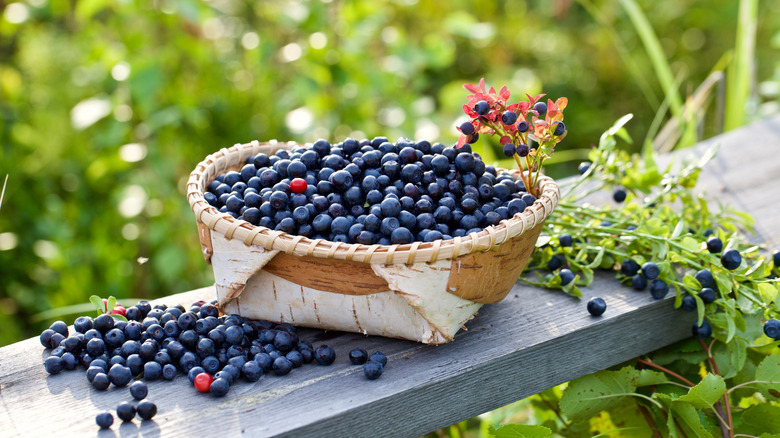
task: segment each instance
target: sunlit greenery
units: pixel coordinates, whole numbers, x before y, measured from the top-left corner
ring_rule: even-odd
[[[726,101],[726,79],[692,109],[694,114],[682,123],[694,128],[679,140],[682,144],[720,133],[724,113],[731,128],[776,111],[780,81],[780,3],[760,2],[746,29],[736,27],[740,2],[721,0],[466,1],[404,0],[395,1],[83,0],[28,0],[6,5],[0,20],[0,182],[9,174],[0,220],[0,346],[31,336],[50,320],[48,311],[87,302],[91,294],[125,299],[158,297],[207,285],[214,279],[201,255],[193,216],[184,195],[184,182],[198,161],[220,148],[254,139],[307,140],[383,135],[455,142],[466,91],[460,85],[485,77],[489,84],[507,84],[513,91],[568,97],[567,122],[569,134],[549,172],[557,178],[569,174],[602,132],[624,113],[635,113],[629,132],[641,140],[662,127],[686,100],[713,71],[733,72],[740,85],[727,84],[744,107],[724,111],[718,104]],[[498,159],[498,148],[480,150],[488,160]],[[636,10],[647,19],[648,29],[638,25]],[[661,57],[646,38],[656,38]]]

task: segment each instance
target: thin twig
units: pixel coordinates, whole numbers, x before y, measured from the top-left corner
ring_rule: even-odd
[[[648,360],[638,358],[634,358],[634,360],[645,365],[655,368],[672,376],[682,381],[691,387],[695,386],[695,384],[689,380],[670,370],[666,368],[656,364]]]
[[[730,404],[729,399],[729,394],[727,391],[723,396],[724,404],[726,412],[727,425],[728,435],[726,436],[733,438],[733,421],[732,417]],[[707,344],[700,338],[699,341],[704,349],[715,373],[721,377],[721,374],[715,361],[711,354],[710,350]],[[722,424],[723,419],[720,419]]]
[[[569,425],[564,418],[563,418],[558,409],[557,409],[549,402],[545,399],[542,393],[538,394],[544,404],[555,413],[559,420],[563,423],[564,427],[568,427]]]
[[[7,174],[5,178],[2,191],[0,193],[0,209],[2,206],[2,204],[7,183],[9,175]]]
[[[658,438],[662,438],[661,434],[657,429],[653,420],[647,408],[643,405],[639,403],[636,403],[641,413],[652,430],[654,437]]]

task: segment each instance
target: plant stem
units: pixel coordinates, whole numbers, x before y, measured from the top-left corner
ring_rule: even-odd
[[[662,437],[657,429],[653,420],[647,408],[643,405],[639,403],[636,403],[638,407],[640,412],[643,416],[651,429],[655,438],[662,438]]]
[[[545,399],[542,393],[538,394],[544,404],[555,413],[558,418],[562,423],[564,427],[568,427],[569,425],[564,418],[563,418],[558,409],[557,409],[549,402]]]
[[[689,380],[678,374],[666,368],[656,364],[651,361],[638,358],[634,358],[634,360],[647,366],[653,367],[674,377],[685,383],[691,387],[695,386],[695,384]]]
[[[733,438],[733,421],[729,399],[729,394],[727,391],[723,396],[724,403],[728,425],[723,425],[721,418],[721,424],[726,427],[728,433],[726,436]],[[714,372],[719,376],[721,376],[716,362],[712,356],[709,348],[705,342],[700,338],[699,341],[704,349],[711,364]]]

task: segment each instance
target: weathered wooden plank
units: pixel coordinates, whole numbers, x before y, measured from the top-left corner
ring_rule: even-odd
[[[151,382],[149,399],[157,403],[160,411],[154,421],[113,426],[112,431],[102,431],[99,436],[180,436],[247,433],[253,436],[343,436],[348,435],[415,436],[498,407],[566,381],[617,364],[689,336],[693,315],[672,309],[671,297],[659,302],[618,284],[609,274],[600,273],[593,286],[585,289],[583,301],[554,292],[517,284],[504,301],[484,307],[450,345],[428,346],[406,341],[344,333],[301,330],[301,338],[315,344],[328,343],[337,350],[337,363],[329,367],[308,365],[284,377],[264,376],[258,383],[238,383],[223,400],[196,393],[184,375],[171,382]],[[94,414],[131,398],[126,388],[98,392],[91,389],[82,370],[47,376],[41,364],[46,355],[36,338],[0,348],[0,428],[3,436],[37,436],[47,434],[95,434]],[[701,180],[711,195],[755,215],[757,234],[771,247],[780,247],[780,209],[780,117],[775,117],[697,146],[692,153],[699,155],[709,145],[721,143],[721,154],[706,169]],[[361,369],[348,364],[347,351],[356,346],[385,352],[390,360],[383,377],[375,381],[364,380]],[[212,287],[164,298],[167,305],[215,297]],[[593,318],[585,310],[586,299],[594,294],[606,298],[609,308],[602,317]]]

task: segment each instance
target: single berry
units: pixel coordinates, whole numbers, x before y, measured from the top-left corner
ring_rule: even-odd
[[[617,188],[613,193],[613,198],[615,202],[620,203],[624,202],[627,196],[627,194],[624,189]]]
[[[196,389],[200,392],[209,392],[210,386],[213,381],[213,377],[208,373],[202,372],[196,376],[193,383]]]
[[[350,362],[354,365],[360,365],[366,363],[368,356],[367,351],[361,348],[357,348],[350,351],[349,356]]]
[[[530,150],[528,145],[526,144],[519,144],[517,147],[516,152],[517,150],[517,155],[521,157],[525,157],[529,154]]]
[[[288,358],[284,356],[280,356],[273,360],[272,368],[275,374],[280,376],[288,374],[292,370],[293,366],[292,362]]]
[[[561,121],[557,121],[552,124],[553,127],[554,125],[554,130],[553,135],[558,136],[562,135],[566,130],[565,124]]]
[[[569,269],[561,269],[560,273],[559,274],[561,281],[561,286],[565,286],[572,282],[574,280],[575,276],[573,272]]]
[[[304,179],[300,178],[294,178],[290,183],[290,188],[291,192],[299,194],[301,194],[305,192],[308,186],[307,182]]]
[[[517,131],[521,133],[527,132],[528,131],[530,126],[528,122],[523,120],[517,123]]]
[[[211,383],[209,390],[210,393],[216,397],[224,397],[228,392],[230,387],[230,383],[227,379],[223,378],[218,378]]]
[[[740,265],[742,261],[741,255],[738,250],[733,249],[729,249],[724,252],[721,258],[721,262],[724,268],[731,270],[737,269]]]
[[[701,290],[698,294],[699,296],[705,304],[708,304],[714,302],[716,298],[716,293],[714,289],[707,287],[706,287],[701,289]]]
[[[573,242],[573,239],[571,235],[567,233],[565,233],[561,235],[560,234],[559,239],[560,245],[563,247],[568,247],[572,246]]]
[[[657,278],[660,274],[660,270],[658,266],[653,262],[646,262],[641,266],[642,275],[648,280],[652,280]]]
[[[533,110],[537,111],[540,117],[545,115],[547,111],[547,107],[546,103],[539,101],[541,102],[538,102],[533,106]]]
[[[773,263],[775,267],[776,268],[780,268],[780,249],[779,251],[775,251],[773,254]]]
[[[515,112],[507,110],[503,113],[501,118],[504,125],[513,125],[517,120],[517,115]]]
[[[48,328],[60,334],[65,337],[68,337],[69,333],[67,324],[65,322],[61,321],[56,321]]]
[[[44,367],[46,371],[50,374],[59,374],[63,370],[64,366],[63,362],[61,357],[55,356],[49,356],[44,362]]]
[[[477,102],[473,109],[479,115],[485,115],[489,111],[490,107],[487,101],[482,100]]]
[[[630,277],[635,275],[639,272],[640,268],[639,264],[635,260],[631,259],[625,259],[621,264],[621,273],[626,276]]]
[[[97,373],[94,377],[92,381],[92,385],[95,389],[100,390],[105,390],[109,388],[110,382],[108,375],[104,373]]]
[[[517,149],[515,145],[511,143],[508,143],[503,146],[503,152],[505,156],[509,157],[513,157],[516,153]]]
[[[606,310],[607,306],[605,302],[602,298],[598,297],[593,297],[588,301],[587,305],[587,309],[590,314],[594,316],[599,316],[603,314]]]
[[[692,335],[697,337],[701,339],[706,339],[712,335],[712,327],[708,321],[704,320],[700,327],[695,321],[692,327]]]
[[[387,359],[386,355],[379,351],[376,351],[369,356],[368,361],[371,362],[377,362],[384,366],[388,365],[387,364]]]
[[[137,413],[140,418],[144,420],[150,420],[156,415],[157,411],[157,407],[152,401],[144,400],[139,402],[136,408]]]
[[[460,131],[465,135],[471,135],[473,134],[475,129],[472,123],[468,121],[464,122],[460,125]]]
[[[657,299],[661,299],[666,296],[669,290],[667,283],[659,279],[655,279],[650,282],[650,292],[653,298]]]
[[[141,400],[145,398],[148,394],[148,387],[145,383],[140,381],[136,381],[130,385],[129,390],[132,397],[136,400]]]
[[[697,309],[697,305],[696,301],[694,297],[690,295],[685,295],[682,299],[681,307],[684,311],[689,312],[695,311]]]
[[[776,340],[780,340],[780,322],[776,319],[770,319],[764,324],[763,328],[765,335]]]
[[[590,168],[592,163],[590,162],[581,162],[578,166],[578,172],[581,174],[583,174],[587,172]]]
[[[96,422],[98,426],[102,429],[106,429],[110,428],[114,421],[113,415],[109,412],[102,412],[96,416]]]
[[[646,288],[648,283],[647,279],[644,275],[640,274],[635,274],[632,278],[631,284],[634,289],[638,291],[642,291]]]
[[[694,277],[699,283],[703,288],[713,288],[717,285],[712,274],[708,269],[702,269],[696,273]]]
[[[335,350],[331,347],[327,345],[320,345],[315,351],[314,359],[321,365],[331,365],[335,360],[336,355]]]
[[[128,402],[122,402],[116,407],[117,416],[123,421],[127,422],[132,421],[136,414],[136,409],[134,405]]]
[[[723,244],[720,238],[716,236],[711,236],[706,242],[707,248],[710,253],[716,254],[720,253],[723,249]]]
[[[368,361],[363,367],[363,371],[366,378],[370,380],[374,380],[379,378],[383,372],[383,366],[380,362]]]

